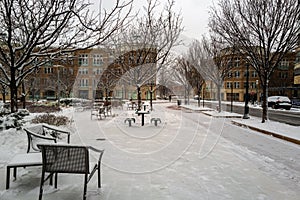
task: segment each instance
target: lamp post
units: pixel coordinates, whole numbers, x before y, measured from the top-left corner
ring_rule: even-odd
[[[231,87],[231,114],[233,111],[233,83],[232,81],[230,85]]]
[[[244,114],[243,119],[247,119],[251,118],[249,116],[249,104],[248,106],[249,98],[249,65],[247,62],[246,69],[246,86],[245,101]]]
[[[58,91],[57,95],[58,103],[58,107],[60,107],[60,68],[64,68],[63,67],[62,65],[54,65],[53,67],[57,68],[57,91]]]
[[[259,83],[257,79],[256,81],[256,91],[257,101],[257,105],[259,105],[259,100],[258,89],[258,85]]]

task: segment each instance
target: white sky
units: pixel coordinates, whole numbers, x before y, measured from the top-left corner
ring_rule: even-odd
[[[202,35],[207,33],[208,32],[208,28],[207,28],[209,13],[208,15],[209,7],[213,5],[213,0],[175,0],[175,4],[176,10],[177,12],[181,11],[183,19],[183,25],[185,29],[184,33],[183,34],[188,37],[193,38],[200,39]],[[148,0],[134,0],[134,8],[135,10],[142,9],[142,6],[146,5],[147,1]],[[117,1],[115,0],[102,0],[102,7],[103,8],[105,8],[111,6],[113,2]],[[94,7],[98,7],[99,3],[101,0],[91,0],[89,1],[94,2],[97,6]],[[160,0],[162,4],[168,0]]]

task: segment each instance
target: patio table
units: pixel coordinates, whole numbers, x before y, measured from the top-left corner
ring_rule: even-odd
[[[142,117],[142,121],[141,126],[144,126],[144,115],[146,114],[150,114],[150,112],[148,111],[136,111],[136,115],[137,113],[139,117],[140,114]]]

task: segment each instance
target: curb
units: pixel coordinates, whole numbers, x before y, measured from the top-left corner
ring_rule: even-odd
[[[185,107],[180,105],[179,107],[182,109],[196,112],[203,112],[208,111],[212,111],[214,110],[210,108],[202,109],[196,109]]]
[[[300,140],[286,136],[281,135],[276,133],[261,129],[259,129],[259,128],[247,125],[234,121],[231,121],[232,124],[242,127],[248,128],[255,131],[260,132],[267,135],[271,135],[272,136],[286,141],[291,142],[295,144],[300,145]]]

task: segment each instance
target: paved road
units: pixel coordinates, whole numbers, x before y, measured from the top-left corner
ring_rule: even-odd
[[[225,121],[222,127],[222,132],[221,137],[232,142],[243,149],[248,150],[254,153],[257,157],[262,157],[266,158],[266,162],[270,164],[270,169],[261,169],[264,170],[269,170],[275,172],[272,170],[282,170],[282,174],[285,176],[289,176],[291,180],[292,178],[298,185],[300,182],[300,146],[295,144],[268,136],[251,130],[236,126],[231,123],[231,119],[224,119]],[[206,120],[200,116],[201,120],[196,115],[203,115],[200,113],[192,113],[190,112],[183,115],[186,118],[193,121],[197,121],[202,125],[207,127],[208,124],[205,124]],[[215,135],[220,133],[214,131]],[[221,127],[221,122],[217,124]]]
[[[292,110],[288,111],[284,110],[276,109],[269,108],[268,113],[270,121],[271,120],[285,123],[296,126],[300,126],[300,112],[293,112]],[[250,107],[249,114],[250,116],[261,117],[262,115],[262,110],[257,108]],[[233,105],[233,112],[241,114],[244,114],[244,108],[243,106],[239,106]],[[231,105],[229,104],[222,104],[223,108],[223,110],[230,111],[231,111]],[[218,103],[205,103],[205,106],[213,108],[216,108],[217,104]],[[191,102],[194,103],[196,102]],[[202,106],[202,101],[201,104]]]

